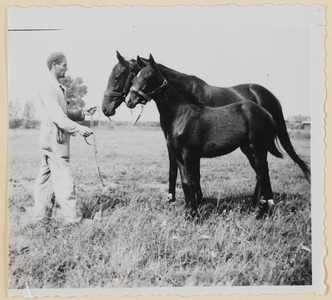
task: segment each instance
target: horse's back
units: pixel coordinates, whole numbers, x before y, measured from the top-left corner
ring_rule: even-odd
[[[269,90],[263,86],[258,84],[241,84],[243,85],[238,85],[231,88],[239,92],[242,96],[246,98],[246,100],[250,100],[256,103],[268,111],[269,111],[272,115],[274,111],[278,111],[281,110],[281,106],[280,102],[274,94]]]
[[[266,88],[264,86],[254,83],[242,84],[229,87],[219,87],[210,85],[203,80],[193,75],[187,75],[163,66],[162,67],[162,73],[165,74],[170,81],[178,91],[185,94],[190,93],[196,97],[202,104],[213,107],[223,106],[247,100],[258,104],[273,114],[273,111],[281,111],[281,106],[279,100]]]
[[[278,101],[271,92],[262,86],[257,84],[244,84],[228,87],[216,87],[206,84],[197,86],[193,92],[197,95],[201,102],[208,106],[215,107],[223,106],[244,101],[249,101],[254,102],[260,105],[269,110],[271,105],[269,101],[264,100],[267,99],[274,99],[273,103]]]

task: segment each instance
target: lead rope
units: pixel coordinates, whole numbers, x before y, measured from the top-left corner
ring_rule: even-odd
[[[96,135],[94,129],[94,123],[93,116],[94,115],[90,114],[90,127],[92,131],[93,139],[93,144],[92,144],[88,142],[86,137],[84,137],[85,140],[87,144],[91,146],[93,145],[94,147],[94,152],[97,169],[102,186],[105,187],[101,174],[98,162],[97,155],[97,144]],[[98,110],[99,116],[101,115],[100,114]],[[99,122],[99,126],[100,124],[100,122]],[[100,121],[100,118],[99,119],[99,120]]]
[[[138,116],[134,122],[132,122],[132,124],[126,127],[122,128],[118,128],[115,124],[110,117],[107,117],[110,121],[112,125],[117,132],[121,132],[127,130],[127,129],[131,129],[135,124],[136,126],[136,124],[140,118],[142,114],[144,109],[144,105],[141,105],[141,111]],[[131,109],[131,115],[133,118],[133,114]]]
[[[92,131],[93,137],[93,144],[89,143],[86,137],[84,137],[86,143],[91,146],[94,146],[94,151],[96,164],[98,173],[102,186],[105,187],[101,174],[98,162],[97,155],[97,143],[96,136],[94,128],[94,123],[93,116],[94,115],[90,114],[90,127]],[[136,120],[130,125],[124,128],[120,129],[118,129],[112,120],[108,117],[116,131],[119,132],[126,130],[134,126],[138,121],[143,113],[144,107],[145,106],[141,105],[141,111]],[[98,109],[97,109],[99,116],[99,130],[100,128],[100,113]],[[132,110],[131,113],[132,115]]]

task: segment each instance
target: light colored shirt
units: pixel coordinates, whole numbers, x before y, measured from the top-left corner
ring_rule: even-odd
[[[52,74],[49,74],[40,87],[38,99],[41,115],[41,121],[40,144],[41,148],[53,152],[61,157],[69,158],[70,136],[71,135],[75,136],[80,129],[81,125],[73,121],[84,121],[84,114],[82,109],[78,110],[72,110],[68,109],[68,104],[65,97],[65,93],[60,84]]]

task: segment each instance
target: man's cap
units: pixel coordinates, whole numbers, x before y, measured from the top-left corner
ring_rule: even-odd
[[[46,62],[48,67],[50,68],[53,63],[58,61],[66,57],[65,56],[62,52],[54,52],[56,53],[52,53],[48,58]]]

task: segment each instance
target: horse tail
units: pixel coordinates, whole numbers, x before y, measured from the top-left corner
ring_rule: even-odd
[[[301,159],[297,154],[294,149],[289,137],[280,102],[273,94],[263,87],[259,86],[259,93],[263,96],[258,99],[258,103],[264,108],[271,114],[276,125],[276,133],[279,141],[281,145],[286,152],[296,164],[300,167],[304,174],[306,178],[310,181],[310,176],[311,172],[309,167],[306,162]]]
[[[273,139],[271,139],[269,144],[268,151],[273,155],[276,157],[281,158],[283,158],[283,154],[281,152],[278,148],[277,144],[277,140],[276,137]]]
[[[307,179],[310,180],[310,176],[311,172],[309,167],[305,161],[304,161],[298,156],[293,147],[288,134],[287,129],[284,118],[282,112],[281,106],[280,105],[280,110],[276,113],[273,115],[276,125],[277,136],[281,145],[294,162],[300,167],[304,174]]]

